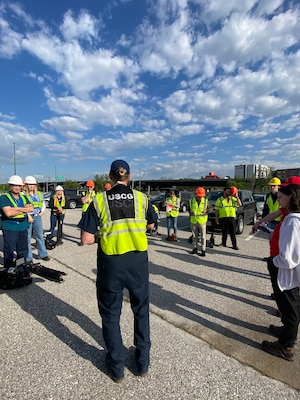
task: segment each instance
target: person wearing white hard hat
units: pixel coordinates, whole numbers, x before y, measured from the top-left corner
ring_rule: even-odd
[[[21,193],[23,182],[22,178],[17,175],[13,175],[8,179],[9,191],[0,197],[0,208],[2,211],[2,217],[1,215],[4,246],[4,267],[7,268],[15,266],[15,260],[23,258],[26,260],[28,252],[28,246],[27,231],[30,221],[32,220],[30,214],[34,208],[26,196]]]
[[[62,239],[62,230],[65,213],[66,203],[64,193],[64,188],[58,184],[55,189],[55,194],[50,198],[49,205],[50,210],[51,208],[50,223],[50,238],[53,238],[56,224],[58,225],[57,234],[57,239],[56,244],[59,245],[63,244]]]
[[[33,221],[28,228],[28,253],[26,261],[30,263],[33,259],[33,256],[31,248],[31,244],[32,232],[34,231],[35,235],[39,258],[45,261],[49,261],[50,259],[47,252],[44,238],[43,233],[42,216],[46,208],[43,198],[42,193],[38,190],[38,186],[35,177],[31,176],[26,176],[25,181],[25,194],[28,198],[30,202],[35,208],[31,214]]]

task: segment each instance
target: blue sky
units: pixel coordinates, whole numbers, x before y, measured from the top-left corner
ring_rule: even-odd
[[[133,179],[184,178],[197,178],[214,171],[221,176],[234,176],[234,165],[253,163],[268,165],[276,169],[300,167],[300,8],[298,0],[285,1],[279,0],[112,0],[106,1],[84,0],[43,1],[29,0],[18,2],[0,0],[0,63],[1,85],[0,108],[0,182],[4,183],[14,172],[14,142],[17,174],[22,176],[35,175],[41,180],[53,179],[55,174],[69,179],[80,180],[92,179],[94,175],[107,173],[112,160],[123,157],[131,166]]]

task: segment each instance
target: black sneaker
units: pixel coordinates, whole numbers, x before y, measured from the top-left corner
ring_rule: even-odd
[[[193,254],[197,254],[197,248],[193,248],[192,252],[190,253]]]
[[[120,376],[116,376],[113,372],[109,364],[108,363],[107,358],[105,361],[105,364],[110,374],[113,381],[117,383],[121,383],[124,379],[124,375]]]
[[[239,250],[240,249],[236,246],[231,247],[235,250]]]
[[[205,251],[201,251],[200,256],[205,257],[206,255]]]
[[[294,350],[293,352],[293,347],[288,348],[283,346],[278,342],[280,341],[272,342],[264,341],[263,340],[262,345],[263,350],[275,356],[280,357],[288,361],[293,361],[295,357]]]

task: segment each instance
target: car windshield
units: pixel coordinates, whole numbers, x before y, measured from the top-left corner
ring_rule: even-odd
[[[209,193],[207,197],[209,199],[207,200],[213,201],[217,200],[223,193],[223,191],[213,191]]]
[[[264,202],[265,200],[264,195],[254,194],[254,199],[258,202]]]

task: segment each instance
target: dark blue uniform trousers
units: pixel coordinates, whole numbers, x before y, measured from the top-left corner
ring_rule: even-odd
[[[14,258],[21,259],[23,256],[25,261],[28,253],[28,230],[26,229],[22,231],[17,231],[3,230],[4,246],[4,267],[10,267],[14,265]],[[14,256],[16,252],[16,257]]]
[[[108,352],[106,357],[106,361],[115,376],[121,378],[124,374],[125,357],[120,327],[120,320],[123,298],[123,289],[127,288],[129,292],[131,308],[134,315],[134,345],[136,346],[135,357],[138,372],[142,373],[148,370],[150,359],[150,349],[151,345],[150,340],[149,311],[149,281],[148,258],[147,252],[131,252],[120,255],[108,256],[102,253],[100,248],[98,251],[97,272],[97,295],[99,311],[102,319],[103,336]]]

